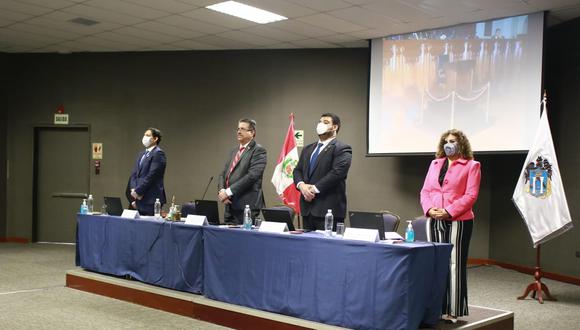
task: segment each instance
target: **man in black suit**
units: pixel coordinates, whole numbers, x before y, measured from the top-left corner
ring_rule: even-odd
[[[256,217],[265,204],[262,189],[262,180],[263,174],[267,161],[267,153],[265,148],[255,142],[256,130],[256,121],[246,118],[238,120],[237,137],[239,145],[230,152],[227,161],[219,178],[218,187],[218,200],[225,204],[225,221],[238,224],[243,223],[243,213],[245,205],[249,205],[252,211],[252,218]]]
[[[322,114],[316,129],[319,137],[319,141],[306,146],[302,151],[299,161],[293,172],[294,182],[301,193],[301,210],[305,230],[324,230],[324,221],[327,210],[331,208],[334,218],[333,228],[337,222],[343,222],[346,215],[346,180],[352,157],[352,150],[350,146],[335,139],[341,127],[340,119],[336,114],[330,113]]]
[[[131,206],[139,211],[140,215],[154,215],[154,204],[157,197],[162,205],[166,202],[166,198],[164,186],[164,176],[166,165],[166,157],[164,151],[158,147],[162,137],[161,131],[155,128],[147,128],[142,139],[142,144],[146,149],[138,155],[135,165],[129,180],[130,197],[132,201]]]

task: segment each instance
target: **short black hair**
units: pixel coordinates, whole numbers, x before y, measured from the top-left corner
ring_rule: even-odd
[[[338,126],[337,129],[337,134],[339,131],[341,126],[341,122],[339,116],[333,113],[324,113],[320,116],[323,117],[331,117],[332,119],[332,124]]]
[[[257,124],[255,120],[250,118],[243,118],[238,121],[238,122],[247,123],[249,125],[250,129],[250,130],[254,131],[256,130],[256,126]]]
[[[157,138],[157,144],[158,146],[161,142],[162,138],[162,133],[159,129],[151,127],[150,127],[146,129],[150,131],[151,131],[152,136],[156,138]]]

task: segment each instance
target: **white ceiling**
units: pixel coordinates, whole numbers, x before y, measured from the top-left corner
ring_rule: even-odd
[[[555,24],[580,16],[580,0],[337,0],[237,0],[285,16],[288,20],[261,25],[209,10],[204,7],[222,0],[0,0],[0,52],[98,52],[121,51],[185,50],[315,48],[367,47],[367,39],[469,22],[548,10],[548,24]],[[69,21],[77,18],[87,19],[100,22],[91,26],[84,26]]]

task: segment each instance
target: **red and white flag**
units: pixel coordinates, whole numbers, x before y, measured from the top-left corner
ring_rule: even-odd
[[[290,123],[281,152],[278,159],[271,181],[275,187],[277,194],[284,204],[294,209],[297,214],[300,214],[300,192],[294,187],[293,172],[299,160],[296,140],[295,139],[294,114],[290,114]]]

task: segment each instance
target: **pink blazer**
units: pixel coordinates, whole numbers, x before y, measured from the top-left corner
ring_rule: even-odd
[[[438,158],[432,161],[420,193],[420,201],[425,215],[428,216],[429,209],[434,208],[444,208],[451,216],[451,220],[465,220],[474,219],[474,214],[472,208],[476,201],[478,196],[481,176],[480,163],[474,160],[469,160],[461,158],[453,162],[447,170],[442,187],[438,182],[440,170],[447,158]]]

